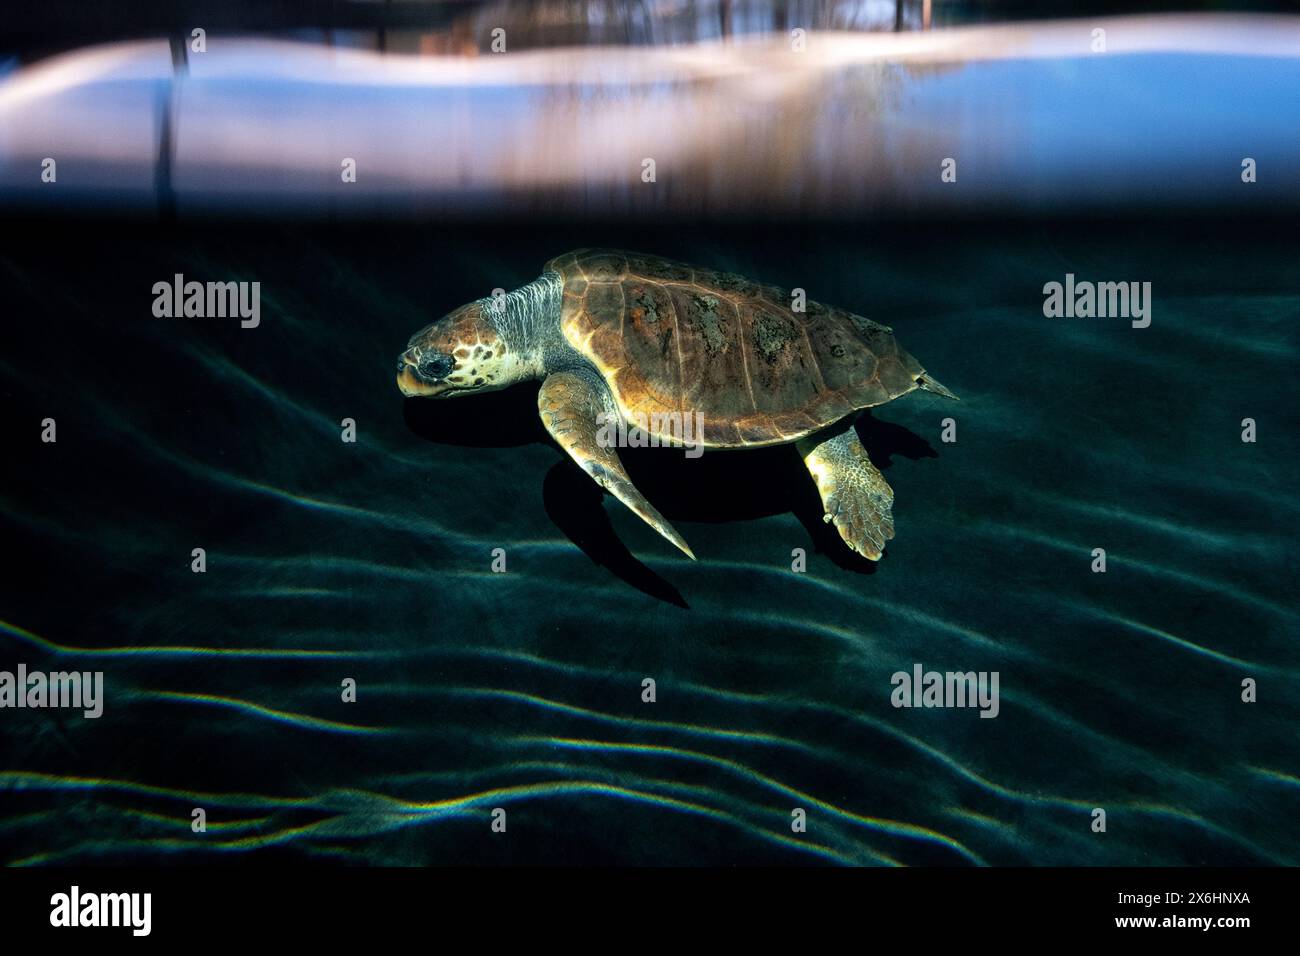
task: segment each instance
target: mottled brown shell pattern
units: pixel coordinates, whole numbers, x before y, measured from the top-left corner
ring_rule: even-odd
[[[564,278],[561,324],[566,340],[600,369],[624,415],[644,418],[651,426],[673,414],[698,417],[704,445],[719,447],[761,446],[793,441],[862,408],[882,404],[914,389],[924,368],[898,345],[888,328],[848,312],[808,301],[804,312],[793,311],[790,293],[731,274],[697,268],[653,256],[607,250],[580,250],[555,258],[545,266]]]

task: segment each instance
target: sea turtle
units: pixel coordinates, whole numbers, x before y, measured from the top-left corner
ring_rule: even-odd
[[[498,389],[526,380],[542,380],[538,400],[541,419],[556,442],[594,479],[692,559],[686,542],[632,484],[620,461],[613,436],[631,433],[659,444],[736,450],[794,442],[817,486],[826,516],[849,547],[870,560],[879,560],[887,540],[893,538],[892,491],[863,448],[851,424],[859,412],[919,388],[953,399],[957,398],[897,344],[890,328],[846,311],[796,299],[788,292],[734,275],[629,251],[582,249],[551,259],[538,279],[510,293],[501,292],[461,307],[413,335],[397,363],[397,383],[404,396],[450,397]]]

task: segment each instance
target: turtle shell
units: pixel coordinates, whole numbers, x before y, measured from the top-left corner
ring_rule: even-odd
[[[888,328],[856,315],[807,300],[804,312],[793,311],[791,293],[732,274],[697,268],[655,256],[610,250],[579,250],[552,259],[545,267],[563,277],[562,331],[569,344],[588,358],[604,376],[623,415],[669,443],[685,415],[702,430],[693,437],[709,447],[740,447],[770,445],[793,441],[862,408],[882,404],[914,389],[924,368],[898,345]]]

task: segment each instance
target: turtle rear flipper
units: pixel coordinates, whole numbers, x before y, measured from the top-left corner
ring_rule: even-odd
[[[870,460],[850,422],[847,418],[844,423],[797,441],[797,448],[816,484],[825,509],[824,520],[833,524],[846,544],[868,560],[877,561],[881,558],[886,542],[895,536],[892,515],[893,492],[878,469]]]
[[[612,413],[612,405],[604,384],[592,381],[591,377],[570,372],[548,375],[539,392],[538,402],[540,416],[549,433],[584,471],[690,558],[695,559],[694,554],[681,536],[633,485],[613,447],[603,447],[598,440],[599,415]]]

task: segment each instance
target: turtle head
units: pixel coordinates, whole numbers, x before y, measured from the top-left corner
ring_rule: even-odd
[[[406,397],[445,397],[505,387],[518,379],[512,376],[510,356],[503,340],[490,321],[481,302],[475,302],[456,310],[413,335],[397,363],[397,386]]]
[[[460,307],[412,336],[397,363],[397,385],[405,396],[444,397],[500,389],[516,383],[546,376],[546,336],[544,330],[549,326],[559,333],[563,280],[552,272],[508,294],[496,288],[491,296]]]

